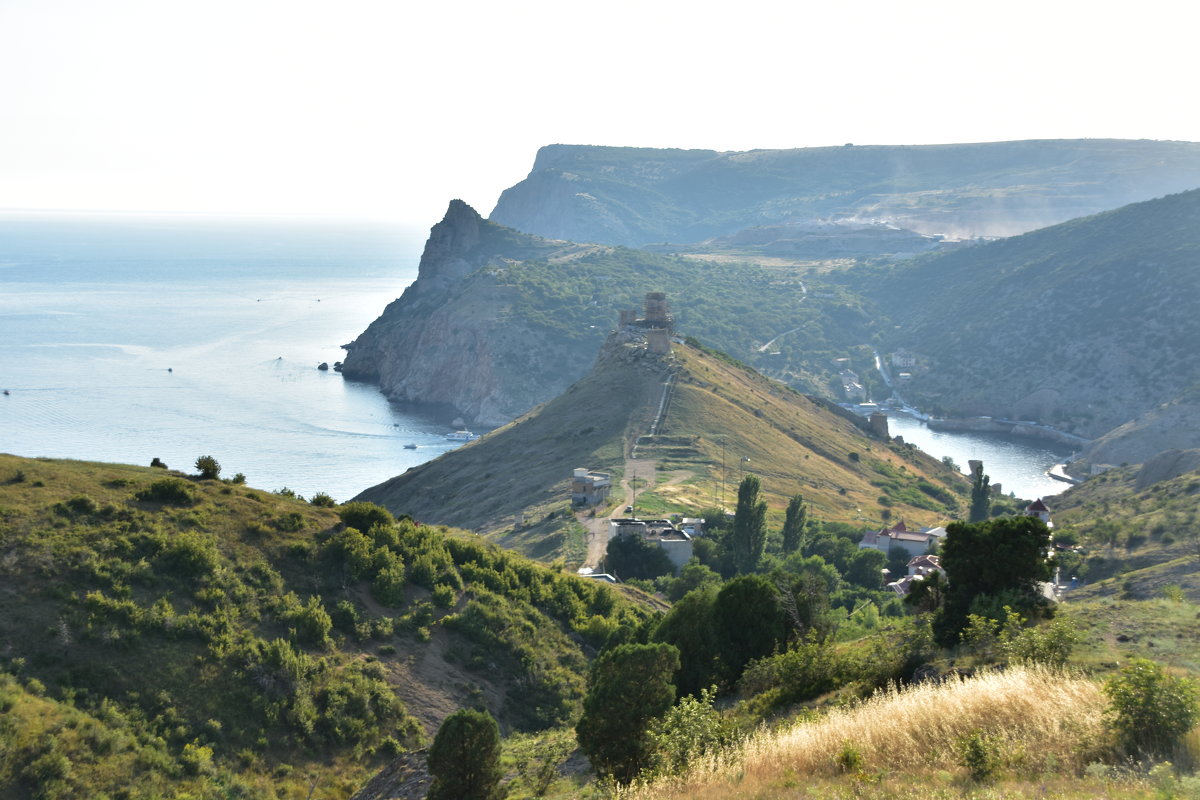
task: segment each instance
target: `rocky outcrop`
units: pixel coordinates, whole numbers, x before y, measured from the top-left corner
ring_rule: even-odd
[[[1136,478],[1136,487],[1139,491],[1154,484],[1200,469],[1200,449],[1181,450],[1171,449],[1159,453],[1147,461],[1138,472]]]
[[[342,373],[347,378],[374,381],[391,400],[446,406],[471,425],[500,425],[561,391],[588,369],[594,358],[596,342],[557,341],[526,320],[507,314],[509,289],[503,283],[504,269],[525,259],[566,256],[585,247],[519,233],[487,221],[463,201],[452,200],[443,220],[433,227],[420,262],[417,280],[362,334],[348,345]]]
[[[1085,450],[1079,468],[1089,471],[1092,465],[1150,464],[1156,455],[1165,452],[1193,452],[1200,447],[1200,392],[1190,392],[1169,403],[1164,404],[1120,426],[1101,437]]]

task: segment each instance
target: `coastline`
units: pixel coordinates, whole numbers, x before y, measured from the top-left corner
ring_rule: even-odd
[[[988,417],[974,417],[970,418],[928,418],[925,423],[931,430],[942,431],[965,431],[1001,434],[1031,438],[1078,448],[1086,446],[1091,440],[1032,421],[1019,421]]]

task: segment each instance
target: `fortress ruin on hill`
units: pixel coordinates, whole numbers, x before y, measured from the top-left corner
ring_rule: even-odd
[[[665,355],[671,353],[671,341],[674,331],[674,321],[664,292],[650,292],[645,295],[643,316],[638,318],[636,309],[624,310],[619,311],[618,331],[641,329],[646,338],[647,348],[651,353]]]

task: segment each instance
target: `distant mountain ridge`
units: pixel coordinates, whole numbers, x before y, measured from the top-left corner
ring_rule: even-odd
[[[528,178],[504,191],[489,218],[508,227],[548,237],[637,247],[660,242],[688,243],[734,234],[746,228],[827,219],[887,220],[918,233],[1004,237],[1147,199],[1200,186],[1200,142],[1089,139],[1085,140],[1039,140],[947,145],[870,145],[731,152],[553,144],[540,149]]]

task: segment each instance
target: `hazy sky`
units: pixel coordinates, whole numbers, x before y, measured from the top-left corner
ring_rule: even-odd
[[[1195,27],[1187,3],[1172,2],[924,2],[704,2],[339,0],[335,2],[248,0],[0,0],[0,207],[309,213],[385,217],[426,226],[438,220],[449,198],[460,197],[487,214],[501,190],[527,175],[538,147],[553,142],[736,150],[858,143],[933,143],[1036,138],[1107,137],[1200,140],[1200,107],[1196,102]]]

